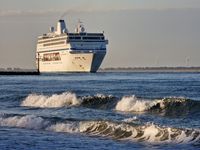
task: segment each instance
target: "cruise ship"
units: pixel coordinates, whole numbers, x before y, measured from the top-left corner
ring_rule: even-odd
[[[50,32],[38,37],[37,47],[36,54],[36,65],[39,72],[96,72],[100,66],[106,54],[106,46],[109,40],[105,39],[104,32],[100,33],[88,33],[86,32],[82,22],[79,21],[77,27],[75,28],[75,32],[69,32],[67,28],[64,20],[58,20],[56,31],[54,27],[50,27]]]

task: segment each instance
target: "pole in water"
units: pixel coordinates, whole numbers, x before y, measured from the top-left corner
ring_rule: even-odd
[[[40,68],[39,70],[40,64],[39,66],[40,61],[39,56],[39,52],[37,57],[38,63],[38,73],[40,72]]]

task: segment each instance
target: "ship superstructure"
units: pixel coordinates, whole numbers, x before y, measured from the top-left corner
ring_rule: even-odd
[[[74,33],[70,33],[66,27],[64,20],[59,20],[57,24],[57,28],[55,31],[53,27],[50,28],[50,32],[38,37],[37,49],[36,54],[36,63],[37,67],[40,72],[96,72],[100,66],[103,60],[106,53],[106,45],[108,44],[108,40],[105,39],[104,33],[87,33],[82,23],[79,21]]]

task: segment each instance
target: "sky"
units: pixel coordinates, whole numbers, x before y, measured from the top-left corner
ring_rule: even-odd
[[[65,19],[68,29],[73,32],[76,24],[79,18],[83,22],[88,32],[100,32],[104,31],[106,37],[109,41],[108,50],[107,54],[102,64],[101,68],[112,67],[154,67],[167,66],[171,67],[182,66],[200,66],[200,18],[200,0],[114,0],[33,0],[0,0],[0,68],[17,67],[31,69],[35,69],[35,53],[37,40],[37,36],[47,32],[50,26],[55,26],[58,19]]]

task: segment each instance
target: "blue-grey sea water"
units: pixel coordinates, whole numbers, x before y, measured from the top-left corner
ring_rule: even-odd
[[[77,74],[73,73],[63,74],[43,74],[39,76],[0,76],[0,150],[10,150],[14,149],[21,150],[64,150],[71,149],[92,150],[139,149],[163,149],[167,150],[176,149],[200,149],[200,73],[145,73],[123,72],[101,72],[97,73],[81,73]]]

